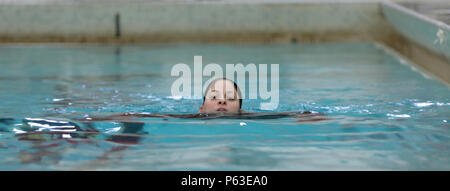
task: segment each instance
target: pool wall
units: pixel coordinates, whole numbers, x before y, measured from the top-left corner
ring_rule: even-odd
[[[428,71],[448,85],[450,81],[450,30],[448,25],[425,17],[388,1],[372,1],[368,0],[348,1],[320,1],[290,0],[275,1],[271,0],[237,1],[228,0],[210,1],[179,0],[151,2],[134,0],[129,3],[110,1],[78,2],[53,0],[40,3],[19,3],[15,0],[10,3],[0,3],[0,43],[24,43],[28,42],[45,43],[51,42],[92,43],[136,43],[199,42],[203,43],[214,42],[249,43],[304,43],[358,41],[371,41],[383,44],[393,49]]]
[[[428,18],[413,11],[388,1],[381,2],[381,7],[384,17],[389,22],[400,37],[398,39],[407,38],[396,42],[385,42],[395,49],[426,70],[430,72],[442,80],[448,85],[450,81],[450,27],[445,23]]]
[[[288,41],[295,37],[302,41],[310,41],[338,39],[355,39],[368,38],[382,34],[387,27],[387,23],[380,17],[381,11],[377,4],[372,2],[348,3],[321,3],[313,2],[291,3],[282,1],[278,3],[231,3],[210,2],[206,1],[202,3],[194,2],[175,3],[173,4],[153,2],[124,4],[120,3],[38,4],[26,5],[8,4],[0,6],[0,12],[1,24],[0,31],[3,41],[50,41],[89,42],[162,42],[197,41],[256,41]]]

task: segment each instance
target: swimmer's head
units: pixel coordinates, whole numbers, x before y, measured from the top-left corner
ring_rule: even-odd
[[[220,78],[213,81],[209,84],[205,92],[203,99],[203,104],[200,108],[200,113],[237,113],[241,112],[242,100],[240,91],[236,83],[228,79],[224,78]]]

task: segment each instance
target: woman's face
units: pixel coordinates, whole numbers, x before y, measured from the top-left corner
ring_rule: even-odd
[[[234,83],[229,80],[218,80],[209,86],[209,88],[206,92],[204,104],[200,108],[200,113],[238,113],[240,110],[239,95],[234,87]]]

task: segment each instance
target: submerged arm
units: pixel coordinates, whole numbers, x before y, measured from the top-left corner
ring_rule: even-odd
[[[322,113],[320,113],[307,111],[294,115],[293,117],[297,118],[299,120],[296,122],[304,123],[320,121],[324,120],[328,120],[328,118]]]

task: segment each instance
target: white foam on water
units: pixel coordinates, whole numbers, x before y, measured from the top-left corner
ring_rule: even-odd
[[[180,96],[166,96],[166,98],[170,99],[179,100],[180,100],[184,97]]]
[[[388,117],[403,118],[410,118],[411,116],[407,114],[387,114]]]
[[[433,103],[426,102],[423,102],[419,103],[415,103],[413,104],[417,107],[427,107],[433,105]]]
[[[110,133],[117,132],[121,129],[120,125],[119,127],[115,127],[110,129],[105,132],[106,133]]]
[[[71,138],[71,135],[69,134],[62,134],[62,138]]]
[[[13,131],[17,134],[27,133],[25,132],[27,131],[24,131],[14,128]]]

